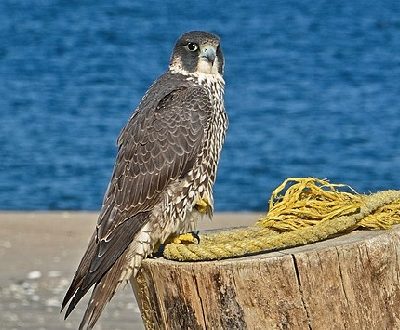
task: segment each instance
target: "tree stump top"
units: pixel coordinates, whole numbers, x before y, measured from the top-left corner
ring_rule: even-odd
[[[195,262],[179,262],[158,258],[144,260],[138,279],[140,290],[139,295],[142,306],[142,314],[147,328],[166,329],[345,329],[390,329],[400,327],[400,257],[400,224],[389,231],[358,231],[317,243],[264,254],[215,261]]]

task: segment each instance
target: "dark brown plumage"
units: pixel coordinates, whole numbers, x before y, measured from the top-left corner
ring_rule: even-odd
[[[185,35],[185,44],[181,44],[182,38],[178,41],[171,59],[170,70],[159,78],[148,90],[136,111],[122,131],[118,139],[118,154],[110,183],[104,198],[95,233],[93,235],[62,303],[62,309],[70,302],[65,317],[69,315],[83,296],[94,285],[92,296],[80,327],[83,328],[87,324],[90,329],[97,320],[106,303],[111,299],[120,283],[136,273],[142,258],[151,253],[155,246],[164,242],[169,235],[181,232],[186,229],[185,219],[195,211],[196,198],[202,198],[205,192],[211,196],[216,167],[226,126],[226,119],[222,99],[217,102],[211,92],[223,87],[222,73],[223,61],[222,55],[216,71],[203,78],[201,73],[185,71],[185,55],[182,49],[189,42],[197,42],[200,51],[202,45],[209,45],[216,52],[215,48],[219,47],[219,39],[213,35],[201,32],[194,32],[191,39],[190,33]],[[216,147],[208,145],[216,130],[215,124],[222,124]],[[193,60],[193,51],[189,51],[191,64]],[[214,75],[218,76],[215,85],[212,79]],[[211,146],[210,157],[205,157]],[[213,71],[214,59],[209,69]],[[208,173],[205,179],[201,172]],[[207,59],[202,68],[209,64]],[[198,54],[198,62],[203,61]],[[222,98],[221,93],[214,96]]]

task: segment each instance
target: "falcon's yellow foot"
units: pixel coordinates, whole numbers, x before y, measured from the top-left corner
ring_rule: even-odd
[[[178,235],[174,235],[169,238],[167,242],[167,243],[182,244],[198,244],[200,240],[199,236],[194,232],[190,232],[186,233]]]
[[[199,198],[196,200],[195,207],[201,214],[205,214],[210,212],[211,208],[211,205],[209,199],[206,197],[202,197],[204,198]]]

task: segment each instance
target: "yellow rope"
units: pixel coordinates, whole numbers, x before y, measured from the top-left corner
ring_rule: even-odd
[[[384,191],[369,195],[358,194],[347,185],[332,184],[325,180],[310,178],[289,178],[282,183],[272,194],[269,204],[269,212],[252,227],[228,230],[200,236],[200,244],[167,244],[164,250],[164,258],[183,261],[211,260],[242,256],[317,242],[347,232],[357,229],[389,229],[392,225],[400,223],[400,191]]]

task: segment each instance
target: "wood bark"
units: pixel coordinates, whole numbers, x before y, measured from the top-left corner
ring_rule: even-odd
[[[260,255],[209,262],[175,262],[161,258],[145,260],[138,278],[138,296],[141,303],[142,315],[146,329],[327,329],[400,329],[400,225],[389,231],[355,232],[319,243]]]

